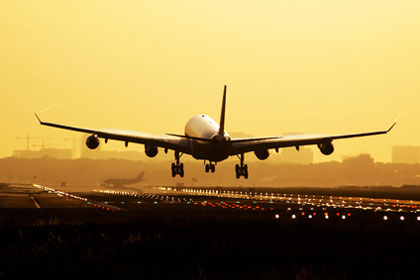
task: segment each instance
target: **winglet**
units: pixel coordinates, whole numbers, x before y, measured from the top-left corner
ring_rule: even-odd
[[[42,124],[42,122],[38,115],[35,113],[34,113],[40,124]]]
[[[222,105],[220,121],[219,125],[219,129],[218,134],[222,136],[224,136],[225,117],[225,111],[226,99],[226,95],[227,85],[224,85],[224,89]]]
[[[387,133],[391,131],[394,126],[395,126],[397,122],[394,122],[388,130],[386,131]]]
[[[393,129],[393,128],[397,123],[401,115],[401,113],[399,114],[398,115],[395,119],[394,122],[386,132],[387,132],[387,133]]]

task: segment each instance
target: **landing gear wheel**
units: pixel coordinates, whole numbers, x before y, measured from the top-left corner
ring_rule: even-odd
[[[172,163],[171,166],[172,177],[175,177],[176,175],[176,167],[174,163]]]
[[[216,172],[215,171],[215,164],[211,164],[210,167],[212,173]]]
[[[172,177],[175,177],[178,173],[182,178],[184,175],[184,167],[183,163],[180,163],[179,160],[182,155],[182,153],[180,156],[179,152],[175,151],[175,158],[176,162],[175,163],[171,163],[171,167]]]
[[[209,164],[206,164],[205,167],[205,172],[208,173],[210,169],[210,168]]]
[[[238,156],[240,160],[240,165],[238,164],[235,165],[236,177],[238,179],[242,176],[244,176],[245,179],[248,179],[248,165],[246,164],[244,164],[244,154],[240,154],[242,155]]]

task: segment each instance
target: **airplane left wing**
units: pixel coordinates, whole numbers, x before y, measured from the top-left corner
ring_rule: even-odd
[[[362,133],[348,134],[326,135],[319,134],[315,135],[303,134],[261,138],[246,138],[232,139],[232,150],[231,155],[235,155],[249,152],[259,150],[265,150],[278,148],[291,147],[295,146],[296,147],[307,145],[314,145],[319,144],[330,143],[334,140],[339,139],[351,138],[385,134],[387,133],[395,126],[396,122],[394,122],[389,129],[385,130]]]
[[[121,130],[107,129],[96,129],[76,127],[58,124],[54,123],[44,122],[35,114],[37,118],[41,125],[53,127],[68,130],[91,134],[96,136],[100,138],[104,138],[107,142],[108,139],[122,141],[126,143],[136,143],[165,148],[188,154],[191,154],[191,150],[189,140],[181,137],[172,136],[168,135],[155,135],[139,132]]]

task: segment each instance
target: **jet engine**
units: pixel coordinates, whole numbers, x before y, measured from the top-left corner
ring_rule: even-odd
[[[92,134],[92,135],[89,136],[86,140],[86,146],[90,149],[95,149],[99,146],[99,142],[100,143],[98,138],[97,135]]]
[[[334,149],[334,147],[332,143],[330,142],[326,143],[322,143],[318,144],[318,147],[322,154],[327,155],[329,155],[333,153]]]
[[[269,157],[269,153],[268,150],[263,149],[261,150],[255,150],[255,152],[254,152],[256,156],[259,160],[264,160],[268,158]]]
[[[145,145],[145,152],[148,157],[155,157],[158,153],[158,148],[154,146],[151,146]]]

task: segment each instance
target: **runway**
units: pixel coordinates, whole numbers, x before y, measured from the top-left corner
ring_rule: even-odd
[[[44,273],[45,264],[51,268],[50,275],[59,276],[63,268],[76,267],[72,276],[83,270],[92,276],[106,276],[119,274],[124,271],[143,278],[188,279],[204,274],[210,279],[248,278],[252,275],[268,275],[267,279],[287,279],[304,271],[309,278],[328,279],[341,279],[345,274],[353,278],[366,278],[366,271],[375,278],[405,278],[417,268],[411,254],[420,248],[419,236],[420,232],[419,201],[341,196],[328,196],[279,192],[252,191],[236,188],[196,188],[188,187],[176,188],[164,186],[145,188],[143,192],[101,189],[73,192],[69,188],[38,184],[12,184],[0,187],[0,234],[5,237],[0,241],[0,259],[5,260],[0,272],[7,276],[26,275],[25,271]],[[315,265],[321,269],[314,271]]]
[[[99,189],[91,191],[74,193],[56,189],[52,186],[46,186],[38,184],[13,184],[0,189],[0,208],[47,209],[75,209],[94,208],[112,212],[119,211],[126,211],[137,212],[152,207],[163,207],[162,205],[181,208],[186,211],[191,210],[198,207],[222,211],[237,211],[243,213],[258,213],[265,218],[269,216],[276,220],[280,219],[307,220],[315,221],[320,219],[329,220],[335,220],[339,219],[348,221],[362,215],[386,222],[416,220],[420,223],[420,201],[412,200],[384,199],[376,198],[295,194],[276,192],[243,191],[234,189],[154,187],[143,193],[130,191],[119,190]]]

